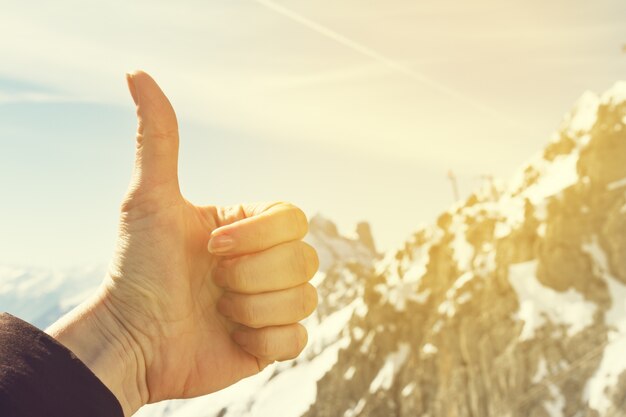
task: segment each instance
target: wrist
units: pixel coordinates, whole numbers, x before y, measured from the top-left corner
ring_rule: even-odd
[[[86,365],[117,398],[126,417],[130,416],[148,401],[148,392],[145,382],[145,360],[140,346],[119,320],[104,290],[100,291],[75,308],[49,327],[46,332],[70,350]]]

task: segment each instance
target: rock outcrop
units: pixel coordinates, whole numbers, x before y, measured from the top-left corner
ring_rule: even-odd
[[[600,97],[587,92],[564,120],[561,129],[546,149],[529,162],[509,185],[489,184],[439,217],[437,224],[420,230],[398,250],[390,253],[363,282],[366,314],[353,317],[343,333],[351,341],[340,353],[336,364],[318,383],[317,400],[305,415],[310,417],[397,416],[603,416],[626,415],[626,190],[626,84],[621,83]]]

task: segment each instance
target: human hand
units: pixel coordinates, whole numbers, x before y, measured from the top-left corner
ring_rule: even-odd
[[[142,71],[128,75],[129,88],[137,107],[138,125],[135,167],[130,187],[122,206],[117,250],[108,274],[97,293],[48,329],[49,333],[75,353],[115,393],[127,417],[144,404],[172,398],[189,398],[217,391],[258,372],[273,361],[295,358],[307,343],[306,330],[298,322],[312,313],[317,304],[317,290],[307,282],[319,267],[315,249],[301,241],[307,231],[307,219],[301,210],[287,203],[238,205],[233,207],[196,206],[184,199],[180,192],[177,173],[178,133],[176,116],[168,100],[151,77]]]

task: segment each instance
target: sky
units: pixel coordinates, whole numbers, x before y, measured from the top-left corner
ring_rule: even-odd
[[[319,212],[338,223],[340,230],[350,232],[358,221],[370,221],[380,249],[396,247],[421,224],[430,222],[454,202],[446,172],[453,169],[465,196],[489,174],[506,179],[548,141],[566,111],[586,89],[601,92],[626,76],[626,3],[620,0],[495,1],[406,0],[284,1],[254,0],[96,2],[67,0],[37,3],[0,0],[0,264],[55,267],[106,263],[110,258],[115,242],[118,207],[130,177],[134,147],[134,107],[126,89],[124,72],[143,68],[157,80],[177,110],[181,134],[180,173],[183,194],[197,204],[232,204],[251,201],[290,200],[311,216]]]

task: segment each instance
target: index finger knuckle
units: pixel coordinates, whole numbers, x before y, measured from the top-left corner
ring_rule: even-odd
[[[308,232],[308,221],[305,213],[299,208],[295,206],[290,204],[289,207],[290,224],[294,229],[298,237],[301,238],[305,236]]]

